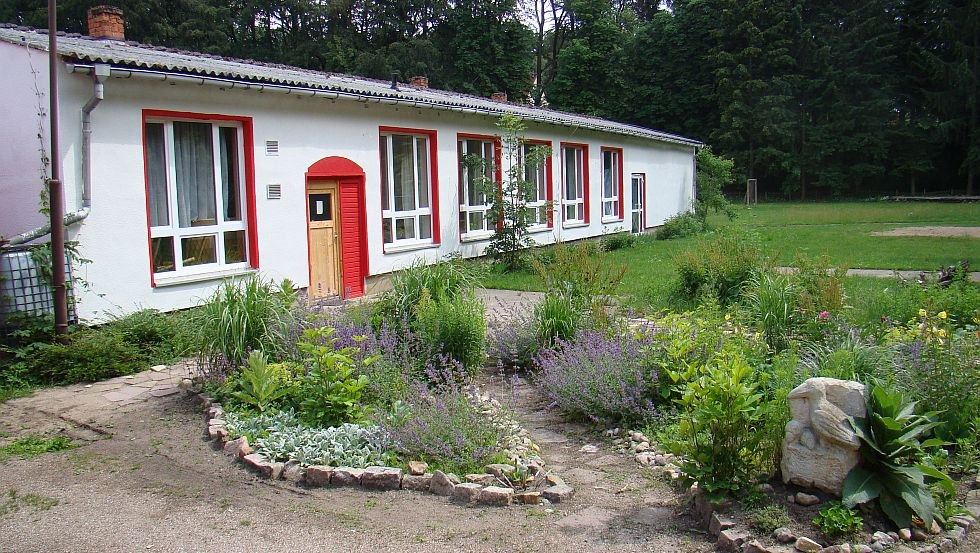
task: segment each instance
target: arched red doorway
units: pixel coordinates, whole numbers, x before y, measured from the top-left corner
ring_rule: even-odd
[[[334,250],[336,266],[340,273],[336,276],[338,284],[336,293],[345,299],[364,295],[364,281],[369,272],[367,243],[365,191],[365,173],[358,164],[346,158],[335,156],[320,159],[311,165],[306,172],[306,186],[311,298],[316,285],[323,287],[324,279],[331,279],[329,271],[323,271],[324,260],[322,254],[325,250],[321,246],[330,240],[327,231],[339,234],[339,247]],[[335,203],[331,201],[330,194],[335,194],[337,199]]]

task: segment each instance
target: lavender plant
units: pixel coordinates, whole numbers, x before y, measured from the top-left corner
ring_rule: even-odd
[[[574,341],[559,341],[554,349],[543,350],[535,359],[536,366],[540,369],[539,382],[548,398],[570,417],[601,422],[640,422],[656,414],[656,408],[653,399],[657,397],[658,373],[645,359],[644,348],[649,345],[649,339],[642,334],[632,334],[612,337],[597,331],[579,332]]]

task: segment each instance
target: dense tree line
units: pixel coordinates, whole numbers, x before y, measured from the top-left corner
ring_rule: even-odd
[[[396,71],[403,80],[415,75],[428,75],[432,86],[481,95],[502,91],[515,100],[626,121],[702,139],[735,161],[740,178],[758,178],[760,190],[804,197],[959,190],[973,193],[980,164],[980,123],[977,110],[980,0],[674,0],[666,4],[653,0],[141,0],[115,0],[126,13],[128,38],[148,43],[386,79]],[[45,26],[44,0],[8,0],[0,6],[0,20],[35,26]],[[86,9],[100,0],[64,0],[59,3],[62,29],[84,33]]]

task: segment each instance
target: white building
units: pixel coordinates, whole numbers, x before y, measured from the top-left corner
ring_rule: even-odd
[[[167,50],[123,41],[121,17],[116,32],[100,26],[99,37],[59,36],[61,148],[70,237],[90,263],[74,269],[90,286],[78,292],[78,314],[85,320],[147,307],[165,310],[190,306],[209,294],[223,278],[258,270],[275,279],[288,278],[315,295],[363,295],[370,278],[406,266],[421,257],[431,262],[456,251],[467,257],[482,255],[493,226],[486,221],[484,200],[468,184],[459,158],[467,152],[498,159],[497,121],[508,112],[525,120],[528,139],[551,148],[551,156],[533,175],[538,185],[541,216],[533,237],[540,244],[598,236],[618,229],[640,232],[690,208],[695,187],[695,140],[605,120],[431,89],[420,81],[407,85]],[[37,212],[47,141],[47,35],[36,30],[0,27],[0,70],[4,76],[4,101],[0,103],[0,235],[11,239],[46,223]]]

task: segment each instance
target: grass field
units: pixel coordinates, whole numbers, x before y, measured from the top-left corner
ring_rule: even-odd
[[[941,237],[892,237],[872,236],[873,232],[909,226],[980,226],[980,204],[905,203],[893,202],[848,202],[810,204],[782,203],[737,208],[737,217],[731,221],[721,215],[712,215],[709,220],[713,227],[740,226],[757,234],[767,252],[777,264],[788,265],[799,254],[815,257],[826,256],[833,265],[850,268],[934,270],[967,258],[975,267],[980,260],[980,239]],[[626,264],[627,273],[619,292],[631,303],[665,308],[672,301],[669,296],[675,274],[674,255],[695,245],[697,237],[656,242],[651,236],[642,236],[633,248],[610,252],[610,262]],[[484,282],[485,287],[521,290],[543,290],[543,282],[532,272],[490,274]],[[856,293],[865,293],[874,286],[874,281],[849,279],[849,288],[853,285]]]

